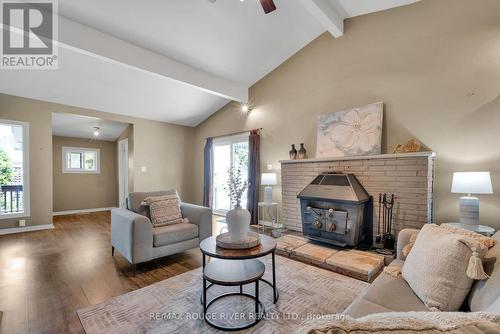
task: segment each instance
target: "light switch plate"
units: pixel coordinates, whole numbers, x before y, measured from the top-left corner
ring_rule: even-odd
[[[146,166],[142,166],[141,168],[141,172],[147,172],[147,167]]]

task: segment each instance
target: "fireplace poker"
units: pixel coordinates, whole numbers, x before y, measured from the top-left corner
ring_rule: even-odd
[[[383,194],[379,193],[378,208],[378,223],[377,230],[376,243],[380,244],[382,242],[381,227],[381,213],[382,199],[382,195]]]

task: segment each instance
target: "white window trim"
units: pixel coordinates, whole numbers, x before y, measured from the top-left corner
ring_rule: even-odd
[[[69,147],[63,146],[62,149],[62,174],[100,174],[100,149],[96,148]],[[80,169],[72,169],[67,167],[67,154],[71,152],[84,153],[89,151],[96,152],[96,170],[86,170],[82,168]]]
[[[244,133],[214,138],[212,150],[214,146],[227,145],[245,141],[249,141],[250,132],[246,132]],[[218,210],[214,209],[213,214],[225,217],[228,211],[223,209]],[[212,201],[215,200],[213,196],[215,192],[215,184],[212,184]],[[214,179],[214,175],[215,171],[212,165],[212,180]],[[231,150],[231,162],[233,159],[233,150]]]
[[[0,119],[0,123],[4,124],[17,125],[21,125],[23,128],[23,206],[24,204],[23,212],[17,213],[10,213],[0,214],[0,219],[23,218],[30,217],[30,182],[29,175],[30,177],[29,168],[30,165],[29,160],[29,152],[30,148],[29,141],[29,122],[16,121],[12,120]]]

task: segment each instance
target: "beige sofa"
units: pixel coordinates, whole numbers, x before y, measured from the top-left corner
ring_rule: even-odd
[[[395,277],[382,273],[363,294],[348,307],[344,313],[356,318],[362,317],[373,313],[392,312],[425,311],[429,311],[402,277]],[[493,237],[497,240],[497,244],[487,252],[483,262],[485,270],[490,277],[489,279],[475,282],[467,300],[464,306],[465,310],[476,312],[484,311],[487,312],[500,313],[500,232],[497,232]],[[405,229],[400,232],[398,237],[397,254],[397,258],[392,262],[390,266],[403,266],[405,258],[402,251],[403,247],[409,243],[411,235],[419,231],[410,229]]]

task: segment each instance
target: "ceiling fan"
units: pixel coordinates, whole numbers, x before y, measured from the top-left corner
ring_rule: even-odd
[[[275,5],[273,0],[260,0],[261,5],[265,13],[266,14],[270,13],[276,10],[277,9]]]
[[[277,9],[275,4],[273,0],[259,0],[263,9],[266,15],[276,10]],[[214,3],[218,0],[208,0],[209,2]],[[245,0],[241,0],[239,1],[243,1]]]

